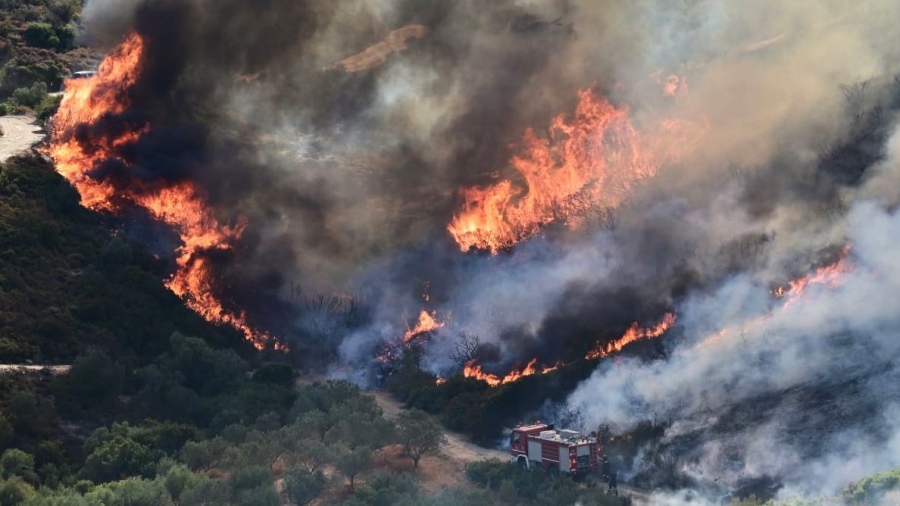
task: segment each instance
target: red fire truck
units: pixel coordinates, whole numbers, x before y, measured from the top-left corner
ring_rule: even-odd
[[[529,469],[537,466],[551,473],[561,473],[582,474],[599,471],[600,454],[601,448],[595,438],[583,436],[579,432],[571,430],[556,430],[553,425],[537,422],[530,425],[521,425],[513,429],[510,438],[511,460]]]

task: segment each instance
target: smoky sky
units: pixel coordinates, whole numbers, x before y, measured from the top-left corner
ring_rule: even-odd
[[[299,286],[304,293],[360,293],[371,306],[369,324],[338,331],[343,361],[367,360],[378,342],[402,332],[423,307],[434,311],[448,323],[426,351],[426,366],[444,374],[453,366],[446,353],[458,331],[474,332],[493,347],[497,364],[506,365],[538,355],[549,361],[578,358],[593,343],[616,338],[634,322],[653,326],[668,310],[680,313],[676,340],[691,342],[701,334],[761,312],[772,302],[768,290],[834,259],[848,242],[863,242],[870,220],[887,225],[895,217],[862,205],[863,199],[896,206],[895,186],[871,181],[894,181],[892,138],[900,96],[894,76],[900,69],[896,1],[862,0],[849,7],[843,1],[597,0],[377,0],[129,0],[91,0],[85,8],[83,41],[110,50],[130,32],[138,32],[146,43],[139,82],[129,90],[129,110],[91,127],[115,130],[131,122],[151,125],[147,134],[120,155],[133,167],[99,166],[92,174],[126,187],[133,173],[151,186],[186,180],[196,183],[222,223],[247,222],[235,255],[217,266],[234,292],[224,297],[248,308],[252,322],[296,331],[302,340],[311,320],[291,299]],[[444,230],[459,203],[461,186],[490,184],[505,176],[521,185],[509,163],[527,127],[545,137],[552,117],[573,112],[579,90],[589,88],[627,109],[638,130],[663,116],[708,124],[702,140],[689,154],[637,186],[618,209],[608,211],[602,201],[580,229],[552,225],[531,240],[499,255],[460,252]],[[622,426],[648,411],[642,407],[650,393],[622,399],[603,392],[617,374],[603,369],[573,395],[573,404],[613,406]],[[428,31],[371,69],[348,73],[334,64],[383,40],[393,29],[422,24]],[[688,393],[711,371],[675,354],[669,363],[629,366],[627,377],[637,386],[674,374]],[[670,73],[683,79],[686,93],[663,97],[662,83]],[[724,371],[743,358],[737,353],[708,358]],[[809,366],[811,378],[834,362],[825,359]],[[797,386],[788,380],[765,391]]]

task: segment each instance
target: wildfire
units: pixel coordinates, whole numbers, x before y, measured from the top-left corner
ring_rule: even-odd
[[[831,289],[839,287],[843,280],[843,275],[853,270],[853,266],[849,258],[850,247],[846,246],[843,251],[839,260],[833,263],[819,268],[814,272],[808,275],[789,282],[787,288],[781,286],[771,291],[772,296],[785,301],[778,311],[783,312],[790,310],[794,305],[803,300],[803,296],[807,288],[812,285],[823,285]],[[774,317],[774,312],[751,318],[739,326],[727,327],[705,338],[696,345],[700,348],[719,343],[727,337],[737,332],[744,333],[761,328]]]
[[[563,364],[559,363],[552,366],[547,366],[539,367],[537,364],[538,359],[534,358],[521,370],[514,370],[503,377],[484,372],[482,366],[476,363],[474,359],[466,363],[463,371],[464,377],[477,379],[486,383],[491,387],[495,387],[517,381],[524,377],[539,374],[547,374],[558,369]]]
[[[660,322],[656,326],[649,328],[641,328],[636,321],[632,325],[621,338],[603,345],[599,344],[584,357],[589,360],[601,358],[620,351],[627,345],[638,341],[660,337],[675,325],[677,319],[675,313],[667,313]]]
[[[446,228],[464,252],[474,248],[496,252],[534,235],[551,222],[562,222],[571,227],[580,225],[587,211],[599,205],[609,208],[617,208],[638,184],[656,175],[664,164],[682,159],[697,143],[707,128],[705,123],[671,119],[662,120],[639,133],[629,117],[628,108],[618,108],[589,89],[579,92],[579,102],[572,119],[560,115],[551,123],[549,139],[542,139],[531,129],[527,130],[521,142],[521,154],[512,157],[511,165],[521,178],[523,185],[504,179],[490,186],[463,188],[460,192],[462,207]]]
[[[182,244],[177,251],[177,271],[166,283],[167,288],[184,299],[189,307],[211,322],[230,325],[240,331],[257,347],[262,348],[271,338],[247,325],[245,313],[228,311],[212,292],[212,271],[205,254],[212,251],[229,251],[244,229],[243,225],[230,227],[221,225],[207,206],[203,195],[192,183],[185,181],[176,183],[146,182],[135,175],[124,185],[101,179],[93,173],[105,163],[115,162],[129,169],[132,165],[120,155],[121,149],[138,141],[152,127],[145,123],[127,123],[114,134],[92,133],[90,127],[105,117],[122,113],[130,107],[128,92],[140,75],[144,43],[138,35],[131,35],[102,62],[95,77],[67,81],[65,94],[57,114],[52,123],[49,153],[55,161],[56,168],[80,193],[82,206],[99,211],[118,212],[126,206],[137,206],[145,209],[156,219],[168,224],[179,234]]]
[[[814,273],[789,282],[787,287],[781,286],[771,292],[777,299],[785,299],[784,308],[788,308],[799,300],[806,288],[811,285],[824,285],[830,288],[835,288],[841,285],[843,275],[853,269],[848,257],[850,249],[849,246],[844,248],[840,258],[837,262],[817,269]]]
[[[404,334],[403,343],[405,344],[410,342],[420,335],[437,330],[444,327],[446,323],[437,321],[436,312],[430,313],[424,310],[422,310],[415,326]]]

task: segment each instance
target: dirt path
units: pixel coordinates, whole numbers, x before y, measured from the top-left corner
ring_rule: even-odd
[[[71,365],[59,365],[55,366],[35,365],[13,364],[0,364],[0,374],[6,374],[20,372],[41,372],[45,370],[49,371],[51,374],[56,375],[64,374],[68,373],[71,368]]]
[[[442,452],[446,457],[464,464],[494,458],[506,461],[510,456],[504,451],[483,448],[468,441],[462,436],[453,432],[445,431],[447,442],[442,448]],[[403,409],[402,404],[386,392],[373,391],[372,394],[384,412],[386,418],[395,419]]]
[[[461,435],[446,431],[447,444],[443,447],[439,456],[425,456],[420,470],[427,489],[434,490],[439,490],[451,485],[460,485],[465,483],[460,477],[464,472],[465,464],[493,458],[505,461],[510,457],[507,453],[499,450],[482,448],[468,441]],[[383,411],[386,418],[395,419],[403,409],[403,405],[388,393],[379,391],[370,391]],[[619,494],[630,497],[634,506],[649,506],[653,504],[651,491],[619,483]],[[453,479],[453,474],[457,474],[457,479]],[[438,461],[443,461],[443,465]]]
[[[23,116],[2,116],[0,119],[0,127],[3,131],[3,135],[0,138],[0,162],[4,162],[9,158],[28,150],[30,147],[44,139],[45,135],[44,131],[39,126],[34,123],[34,118]]]

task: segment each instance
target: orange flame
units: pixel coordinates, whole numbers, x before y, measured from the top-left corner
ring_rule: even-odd
[[[839,287],[843,281],[843,275],[853,270],[853,263],[849,260],[850,246],[846,246],[842,252],[840,257],[836,262],[819,268],[813,273],[789,282],[787,288],[781,286],[771,291],[772,295],[779,299],[783,299],[784,303],[778,310],[782,312],[788,311],[797,303],[802,300],[806,289],[812,285],[824,285],[831,289]],[[774,313],[751,318],[738,326],[730,326],[706,337],[696,345],[699,349],[721,342],[727,337],[739,331],[743,333],[760,328],[774,317]]]
[[[620,351],[627,345],[637,341],[656,338],[661,336],[674,326],[677,320],[675,313],[668,313],[663,317],[662,321],[655,326],[650,328],[641,328],[637,322],[633,323],[623,336],[617,340],[604,344],[599,344],[584,357],[589,360],[601,358]]]
[[[783,285],[771,291],[776,298],[785,299],[784,309],[788,308],[797,302],[808,286],[813,285],[825,285],[830,288],[837,288],[842,282],[843,274],[852,271],[852,265],[848,259],[850,248],[848,245],[842,252],[840,259],[834,263],[817,269],[814,273],[795,280],[789,281],[787,289]]]
[[[523,153],[512,158],[511,164],[525,184],[519,185],[506,178],[490,186],[463,188],[460,192],[463,205],[446,228],[464,252],[475,247],[496,253],[536,234],[546,225],[559,221],[573,227],[579,226],[588,210],[597,206],[617,209],[635,186],[656,175],[665,163],[679,160],[693,148],[706,130],[706,124],[669,118],[650,127],[642,137],[629,118],[629,109],[616,107],[589,89],[579,92],[579,102],[571,121],[560,115],[551,123],[549,139],[542,139],[531,129],[527,130],[522,141]]]
[[[434,331],[444,327],[446,324],[443,322],[439,322],[436,318],[436,312],[430,313],[424,310],[422,310],[415,326],[407,331],[404,335],[403,343],[405,344],[410,342],[418,336],[425,333]]]
[[[531,376],[537,374],[547,374],[558,369],[563,364],[559,363],[552,366],[544,366],[539,368],[537,364],[537,358],[533,358],[522,370],[514,370],[503,377],[484,372],[482,366],[476,363],[476,360],[471,360],[466,363],[463,370],[464,377],[477,379],[486,383],[490,386],[494,387],[515,382],[524,377]]]
[[[133,34],[103,60],[95,77],[67,81],[65,94],[57,114],[52,122],[49,152],[56,164],[56,170],[78,190],[83,207],[99,211],[118,212],[126,205],[134,205],[145,209],[155,218],[169,225],[179,234],[182,244],[177,251],[177,271],[166,283],[167,288],[184,299],[189,307],[213,323],[230,325],[244,334],[256,347],[261,348],[272,339],[266,334],[252,329],[247,323],[245,313],[229,311],[211,292],[212,272],[202,253],[213,250],[228,251],[243,232],[243,225],[232,227],[221,225],[206,205],[204,195],[191,183],[186,181],[165,186],[143,182],[136,178],[130,181],[127,189],[116,188],[111,182],[92,178],[90,173],[103,162],[115,159],[127,166],[127,161],[117,158],[116,149],[136,141],[151,128],[146,124],[126,125],[131,129],[115,137],[75,135],[79,126],[93,124],[106,115],[122,113],[129,107],[128,91],[136,82],[140,73],[144,43],[138,35]]]

